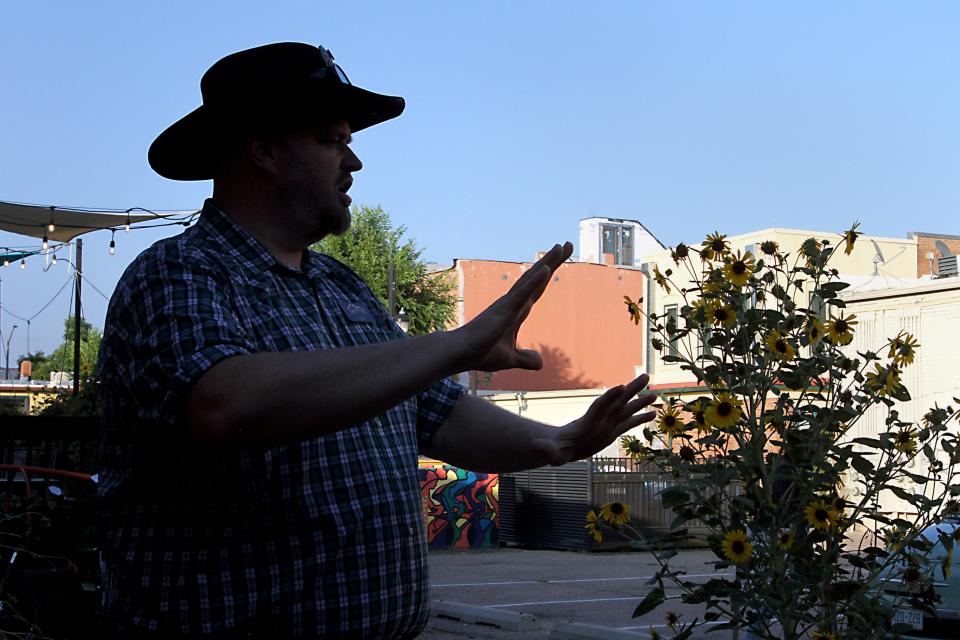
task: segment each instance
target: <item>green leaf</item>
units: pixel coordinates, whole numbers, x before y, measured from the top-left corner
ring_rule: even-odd
[[[862,456],[856,455],[851,458],[851,464],[856,471],[866,476],[870,476],[875,470],[874,464]]]
[[[821,284],[818,291],[823,292],[828,292],[835,293],[845,289],[851,286],[847,283],[838,281],[834,281]]]
[[[663,507],[669,509],[686,504],[689,500],[689,495],[687,491],[680,487],[669,487],[660,493],[661,500]]]
[[[634,618],[639,617],[655,609],[665,601],[665,594],[662,588],[658,587],[647,594],[645,598],[637,605],[632,615]]]

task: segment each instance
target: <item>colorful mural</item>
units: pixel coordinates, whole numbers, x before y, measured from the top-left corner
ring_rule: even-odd
[[[498,546],[498,495],[499,475],[464,470],[439,463],[431,466],[424,463],[419,470],[421,491],[429,549],[442,549],[492,548]]]

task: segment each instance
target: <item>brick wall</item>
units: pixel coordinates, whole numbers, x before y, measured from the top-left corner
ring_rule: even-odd
[[[927,254],[932,252],[934,254],[933,267],[933,274],[936,274],[937,264],[937,260],[941,255],[936,246],[936,241],[940,241],[947,245],[954,255],[960,255],[960,237],[954,236],[948,236],[926,235],[916,232],[915,236],[918,242],[917,259],[917,277],[931,274],[930,261]]]

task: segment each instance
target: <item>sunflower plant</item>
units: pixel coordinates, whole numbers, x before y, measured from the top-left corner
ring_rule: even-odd
[[[955,539],[946,533],[931,541],[920,532],[948,516],[960,489],[955,469],[960,456],[954,408],[933,407],[918,424],[901,417],[897,406],[911,398],[901,375],[914,362],[919,343],[905,332],[870,350],[856,352],[850,347],[859,323],[838,294],[846,287],[829,263],[835,251],[851,252],[859,234],[856,224],[835,245],[828,239],[807,239],[793,255],[772,241],[761,243],[758,254],[732,250],[725,236],[715,231],[697,247],[679,245],[671,251],[675,269],[655,270],[657,286],[679,292],[684,301],[677,317],[650,315],[647,319],[653,347],[694,376],[704,391],[696,398],[666,398],[655,421],[639,438],[627,436],[622,443],[632,458],[645,460],[673,480],[661,494],[662,506],[676,514],[669,534],[653,538],[631,522],[628,507],[615,502],[588,516],[587,531],[599,542],[606,529],[616,528],[641,546],[653,548],[661,566],[634,615],[643,615],[666,601],[666,589],[679,591],[681,601],[704,606],[704,615],[688,624],[667,625],[677,637],[689,637],[695,627],[709,622],[712,629],[739,628],[763,638],[877,638],[897,629],[892,614],[901,604],[933,614],[937,599],[932,584],[950,571],[929,558],[935,543],[944,545],[949,559]],[[690,528],[706,528],[717,576],[701,583],[689,580],[669,564],[676,551],[662,549],[688,542]],[[858,436],[857,426],[867,413],[880,411],[884,418],[880,432]],[[883,508],[890,495],[916,506],[916,514],[908,517]],[[632,320],[641,311],[626,300]]]

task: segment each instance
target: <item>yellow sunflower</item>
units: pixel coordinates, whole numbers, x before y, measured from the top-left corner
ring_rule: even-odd
[[[637,437],[630,435],[625,435],[620,438],[619,442],[627,457],[637,462],[645,460],[648,454],[645,446]]]
[[[775,358],[781,361],[786,362],[793,360],[796,355],[796,351],[789,341],[777,329],[770,332],[765,340],[765,343],[768,349]]]
[[[635,325],[639,324],[641,317],[641,313],[639,304],[644,299],[641,297],[635,302],[628,296],[624,295],[624,303],[626,304],[630,318],[634,323]]]
[[[831,632],[827,631],[810,631],[810,640],[837,640],[837,636]]]
[[[913,363],[915,356],[916,349],[920,346],[912,335],[907,333],[902,333],[891,341],[888,357],[893,359],[894,363],[899,366],[905,366]]]
[[[617,527],[630,521],[630,509],[628,505],[615,501],[604,504],[601,508],[600,516],[604,521],[616,527]]]
[[[729,251],[729,244],[726,240],[726,236],[715,231],[714,233],[708,235],[701,245],[701,256],[703,260],[721,260]]]
[[[823,324],[815,317],[809,316],[806,325],[805,333],[809,343],[812,346],[817,344],[821,341],[825,334],[826,330]]]
[[[705,404],[700,398],[686,404],[685,410],[691,413],[698,431],[706,431],[707,425],[705,415]]]
[[[728,532],[725,536],[721,545],[724,556],[734,563],[741,564],[745,563],[751,558],[753,546],[743,530],[735,529]]]
[[[835,496],[830,503],[830,505],[836,514],[836,518],[838,521],[844,519],[845,511],[847,507],[847,502],[844,498],[839,496]]]
[[[811,503],[805,508],[804,513],[807,521],[813,528],[825,530],[832,526],[836,520],[837,513],[832,509],[832,505],[829,505],[821,500],[818,500]]]
[[[830,321],[827,326],[827,337],[834,343],[840,345],[847,345],[851,343],[853,338],[853,328],[858,322],[855,315],[853,313],[848,317],[844,317],[841,313],[841,316]]]
[[[742,414],[741,401],[729,393],[723,392],[717,395],[705,410],[705,419],[707,424],[722,431],[730,428],[737,424]]]
[[[863,234],[856,231],[860,223],[856,221],[851,228],[844,233],[844,240],[846,244],[845,253],[846,255],[850,255],[852,251],[857,238]]]
[[[661,273],[658,266],[654,265],[653,275],[655,280],[658,285],[664,289],[667,294],[671,294],[671,288],[667,279],[668,276],[671,275],[671,271],[668,268],[667,272],[667,276]]]
[[[891,366],[887,368],[882,367],[879,363],[874,363],[875,371],[866,374],[866,386],[873,391],[879,396],[889,396],[896,392],[900,385],[900,373],[896,366]]]
[[[803,242],[800,249],[800,254],[806,258],[806,266],[810,268],[814,267],[816,263],[815,257],[819,254],[823,247],[822,243],[814,238],[809,238]]]
[[[602,542],[602,533],[599,527],[599,520],[597,514],[591,509],[587,514],[585,528],[597,543]]]
[[[739,250],[735,255],[729,256],[725,261],[723,270],[726,280],[736,287],[740,288],[747,284],[753,272],[755,265],[755,261],[751,252],[747,252],[741,256]]]
[[[779,534],[776,545],[779,549],[784,550],[789,550],[793,545],[795,539],[794,534],[788,531],[786,531]]]
[[[680,418],[680,409],[674,406],[669,406],[661,409],[658,414],[658,428],[663,434],[671,437],[675,437],[682,434],[684,430],[684,425]]]
[[[917,444],[914,431],[910,428],[906,428],[897,433],[894,439],[894,448],[901,453],[912,454],[916,452],[917,448]]]
[[[708,324],[716,324],[728,328],[732,327],[736,322],[737,317],[735,311],[730,307],[729,307],[716,302],[706,307],[706,319]]]

